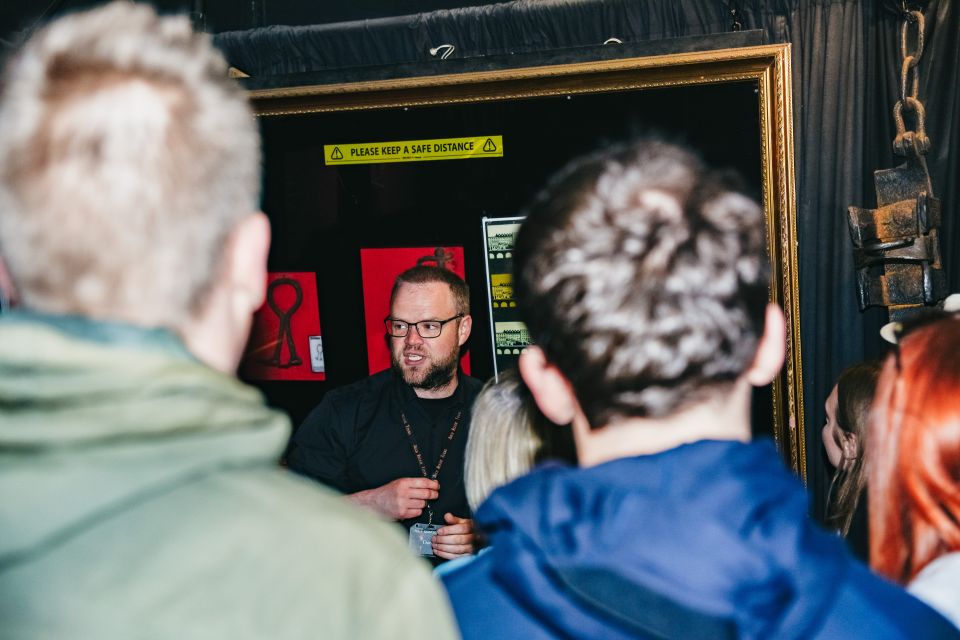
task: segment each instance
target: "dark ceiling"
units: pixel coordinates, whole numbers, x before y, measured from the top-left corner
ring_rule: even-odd
[[[299,0],[149,0],[161,12],[189,12],[198,28],[214,33],[281,24],[290,25],[323,24],[413,14],[468,5],[472,6],[496,3],[483,0],[368,0],[333,1],[329,0],[310,1]],[[12,49],[40,24],[61,13],[103,4],[103,0],[0,0],[0,46],[5,50]]]

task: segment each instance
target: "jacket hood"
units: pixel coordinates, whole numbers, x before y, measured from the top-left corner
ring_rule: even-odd
[[[68,331],[54,322],[8,317],[0,320],[0,532],[0,571],[29,557],[32,553],[150,495],[161,493],[195,476],[238,465],[274,465],[286,443],[290,424],[284,415],[266,408],[258,391],[193,360],[172,334],[129,327],[104,330],[108,325],[76,320]]]
[[[699,637],[785,638],[804,637],[829,606],[844,564],[843,542],[807,524],[807,499],[801,484],[784,468],[773,444],[703,441],[658,454],[618,460],[590,468],[547,467],[494,492],[476,514],[480,526],[491,535],[493,577],[525,610],[562,634],[610,638],[673,635],[672,617],[682,617],[687,635],[700,628]]]

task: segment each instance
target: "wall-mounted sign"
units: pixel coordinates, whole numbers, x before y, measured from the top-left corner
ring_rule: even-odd
[[[523,218],[518,216],[506,218],[486,218],[482,220],[491,329],[493,337],[494,371],[497,376],[503,370],[514,367],[521,352],[531,343],[529,333],[525,325],[521,322],[514,297],[513,280],[513,253],[516,236]]]
[[[325,380],[325,363],[323,353],[315,272],[271,272],[268,276],[267,295],[263,306],[255,312],[251,336],[240,367],[242,377],[249,380]]]
[[[324,145],[324,163],[329,166],[359,164],[429,161],[503,157],[503,136],[476,136],[470,137],[343,144]]]
[[[463,247],[457,246],[442,247],[384,248],[360,249],[369,374],[373,374],[390,367],[390,354],[385,337],[384,318],[388,316],[390,310],[389,301],[394,281],[398,275],[407,269],[419,265],[437,266],[448,269],[465,279]],[[470,373],[469,353],[465,353],[461,358],[461,367],[465,373]]]

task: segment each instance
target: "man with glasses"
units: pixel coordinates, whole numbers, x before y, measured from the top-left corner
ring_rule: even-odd
[[[473,552],[473,526],[463,484],[463,458],[472,405],[482,385],[480,381],[463,374],[458,368],[460,349],[470,335],[469,289],[464,281],[447,269],[417,265],[397,277],[391,294],[390,315],[383,321],[391,355],[392,368],[327,394],[296,432],[288,459],[290,468],[346,493],[349,500],[407,526],[411,549],[420,554],[447,560]]]

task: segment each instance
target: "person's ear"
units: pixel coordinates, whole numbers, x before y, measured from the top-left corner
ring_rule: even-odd
[[[853,461],[859,457],[858,436],[854,433],[845,432],[840,429],[841,437],[841,447],[843,459]]]
[[[771,303],[766,306],[764,329],[758,344],[754,359],[746,373],[746,377],[751,385],[759,387],[767,385],[775,379],[783,364],[786,351],[786,328],[785,321],[782,311],[776,304]]]
[[[264,303],[267,284],[267,260],[270,243],[270,222],[263,213],[258,212],[246,216],[237,223],[231,232],[226,248],[226,278],[230,293],[233,312],[240,317],[249,316]]]
[[[460,318],[458,330],[458,345],[463,347],[470,335],[472,327],[472,316],[468,314]]]
[[[253,312],[263,304],[267,285],[267,258],[270,236],[269,222],[263,213],[245,215],[235,223],[225,240],[214,286],[205,306],[178,329],[189,351],[201,361],[224,373],[235,373],[248,337],[253,318]]]
[[[527,385],[536,403],[544,415],[555,424],[562,425],[572,422],[578,408],[578,403],[569,382],[558,369],[547,360],[542,350],[536,346],[529,346],[520,355],[518,365],[521,376]]]

